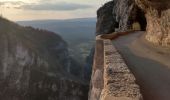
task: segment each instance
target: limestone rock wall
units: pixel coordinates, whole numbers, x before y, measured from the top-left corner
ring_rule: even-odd
[[[104,86],[103,74],[104,72],[104,52],[103,54],[104,50],[104,45],[102,40],[96,40],[95,52],[93,64],[93,68],[92,72],[91,81],[90,85],[89,98],[88,100],[100,100],[100,96],[103,88]]]
[[[134,0],[113,0],[114,4],[115,4],[113,8],[113,12],[112,12],[115,17],[115,19],[118,24],[118,26],[114,28],[118,28],[119,31],[124,31],[128,30],[132,28],[132,24],[135,19],[137,11],[137,6],[136,8],[135,2],[132,1]]]
[[[111,33],[115,31],[122,31],[131,30],[134,22],[139,22],[142,27],[143,30],[145,30],[146,22],[144,15],[144,14],[135,3],[135,1],[133,0],[112,0],[104,5],[98,9],[97,14],[96,34],[96,35],[101,34],[107,34]]]
[[[147,21],[147,30],[146,30],[147,32],[146,39],[149,41],[158,45],[168,46],[169,48],[170,44],[170,1],[168,0],[135,0],[137,5],[145,12],[145,14]]]
[[[159,45],[166,46],[170,46],[170,34],[169,36],[170,28],[170,1],[168,0],[112,0],[100,8],[97,12],[98,19],[96,27],[96,34],[107,34],[111,33],[115,31],[124,31],[131,30],[134,22],[139,22],[139,23],[142,28],[142,30],[145,30],[145,28],[147,32],[146,39],[151,42]],[[147,27],[146,29],[146,25],[147,23]]]
[[[96,35],[101,34],[107,34],[112,32],[115,31],[116,22],[115,20],[115,16],[113,14],[113,9],[114,5],[115,5],[113,1],[111,1],[107,3],[98,9],[97,14],[97,18],[96,31]]]
[[[106,39],[107,40],[103,40],[99,38],[98,39],[99,35],[96,40],[96,47],[94,59],[93,70],[92,74],[90,90],[89,95],[89,100],[143,100],[142,95],[141,95],[139,86],[135,83],[135,78],[128,68],[126,64],[121,56],[118,52],[114,47],[111,41]]]

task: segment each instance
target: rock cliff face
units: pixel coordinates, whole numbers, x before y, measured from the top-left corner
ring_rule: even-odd
[[[51,32],[46,31],[42,30],[34,29],[30,27],[25,28],[18,25],[12,22],[6,20],[0,17],[0,100],[87,100],[88,86],[83,80],[80,80],[82,72],[76,70],[81,66],[76,65],[76,62],[72,59],[69,56],[67,48],[67,44],[63,41],[61,37]],[[74,77],[79,75],[80,77]]]
[[[147,31],[146,39],[151,42],[156,44],[166,46],[170,46],[170,34],[169,36],[170,30],[170,1],[168,0],[113,0],[107,3],[97,11],[98,19],[96,31],[96,34],[108,34],[115,31],[122,31],[131,30],[134,22],[138,22],[140,24],[141,28],[141,30],[145,30],[147,23],[147,27],[146,31]]]
[[[168,0],[135,0],[137,4],[146,14],[145,14],[147,21],[147,32],[146,39],[151,42],[156,44],[166,46],[170,46],[170,1]]]
[[[101,34],[107,34],[111,33],[115,31],[122,31],[131,30],[134,22],[138,22],[141,26],[142,30],[145,30],[146,24],[146,20],[144,16],[144,12],[141,11],[137,6],[134,1],[135,0],[113,0],[107,3],[103,6],[97,11],[97,19],[96,31],[96,35]]]
[[[132,28],[131,26],[136,16],[137,11],[136,13],[137,8],[134,2],[132,1],[134,0],[113,0],[114,4],[115,4],[113,8],[112,7],[113,11],[114,12],[112,12],[115,17],[116,22],[119,23],[119,26],[117,27],[120,31],[124,31]]]
[[[111,1],[105,4],[105,5],[100,8],[99,9],[97,12],[97,18],[96,31],[96,35],[101,34],[107,34],[112,32],[116,29],[113,28],[116,26],[115,16],[114,18],[112,11],[113,13],[113,9],[114,3],[115,2]]]

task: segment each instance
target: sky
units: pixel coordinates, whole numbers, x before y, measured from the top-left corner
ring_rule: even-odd
[[[109,0],[0,0],[0,12],[2,16],[8,19],[13,21],[30,20],[34,20],[53,19],[66,19],[79,18],[96,17],[96,13],[97,9],[101,6],[106,2],[111,1]]]

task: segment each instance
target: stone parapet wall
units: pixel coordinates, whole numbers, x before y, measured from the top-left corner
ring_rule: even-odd
[[[112,40],[105,39],[101,39],[100,36],[97,36],[96,40],[96,44],[93,68],[92,73],[91,81],[91,85],[89,95],[89,100],[143,100],[142,95],[140,92],[140,88],[139,87],[135,82],[135,80],[136,80],[134,76],[130,71],[128,67],[122,57],[113,45],[111,41]]]
[[[103,40],[97,39],[96,40],[95,53],[94,58],[92,73],[90,87],[89,96],[89,100],[100,100],[100,96],[103,88],[104,86],[103,74],[104,70],[104,52],[103,54],[104,50],[104,47]]]

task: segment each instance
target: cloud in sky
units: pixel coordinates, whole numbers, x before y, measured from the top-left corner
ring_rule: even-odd
[[[8,5],[6,4],[17,5],[24,4],[24,2],[20,1],[2,1],[1,0],[0,5]]]
[[[73,10],[82,9],[92,8],[93,6],[85,4],[72,3],[64,2],[57,2],[53,3],[41,2],[44,0],[40,1],[37,3],[27,3],[20,1],[8,1],[0,2],[0,6],[6,6],[7,9],[8,6],[6,5],[12,5],[10,6],[16,9],[32,10],[39,10],[54,11],[69,11]]]
[[[92,17],[96,17],[96,10],[106,2],[111,0],[0,0],[0,13],[5,17],[11,20],[25,20],[44,19],[64,19],[77,18]]]
[[[92,8],[92,6],[90,5],[80,4],[72,3],[62,2],[58,2],[56,3],[44,3],[32,4],[28,4],[20,6],[21,9],[32,10],[47,10],[56,11],[54,10],[59,11],[65,11],[66,10],[67,11],[81,9]]]

